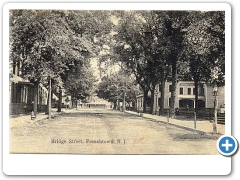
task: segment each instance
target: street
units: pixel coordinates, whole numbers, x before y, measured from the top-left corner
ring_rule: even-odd
[[[63,113],[59,116],[51,120],[45,119],[46,120],[31,121],[27,124],[23,125],[20,123],[10,127],[10,153],[50,153],[83,154],[197,154],[219,154],[216,148],[216,139],[210,136],[202,137],[197,133],[178,128],[173,126],[151,121],[149,119],[109,109],[78,109]]]

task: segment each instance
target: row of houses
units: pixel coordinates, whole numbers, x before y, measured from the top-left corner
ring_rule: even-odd
[[[25,79],[21,77],[21,67],[20,62],[13,62],[15,63],[10,63],[9,70],[9,106],[10,114],[19,114],[28,113],[32,111],[33,111],[34,97],[34,85],[30,81]],[[38,112],[41,112],[46,110],[47,106],[48,94],[48,90],[43,84],[39,83],[37,86],[37,106]],[[58,99],[58,98],[53,92],[52,99],[52,106],[56,106]]]
[[[33,111],[34,97],[34,85],[30,82],[14,74],[10,73],[9,90],[9,102],[10,114],[19,114],[28,113],[32,111]],[[43,84],[39,83],[37,89],[37,106],[38,112],[42,112],[46,110],[47,106],[48,97],[48,93],[49,93],[47,88],[45,88]],[[52,99],[52,107],[56,106],[58,99],[58,98],[53,92]]]
[[[11,115],[16,114],[20,114],[29,113],[33,111],[34,105],[34,100],[35,92],[37,92],[37,111],[42,112],[46,111],[48,102],[48,94],[49,92],[47,88],[41,83],[38,84],[37,87],[34,87],[34,84],[27,80],[21,77],[20,63],[17,62],[10,64],[9,71],[9,109]],[[75,108],[79,107],[86,108],[111,108],[111,103],[105,100],[98,98],[96,94],[94,94],[86,99],[86,102],[81,102],[80,100],[72,99],[70,95],[65,94],[64,89],[62,92],[62,107],[67,108]],[[57,107],[58,101],[58,97],[52,92],[52,101],[51,107]],[[34,89],[37,88],[37,91]]]
[[[195,108],[195,86],[193,81],[178,81],[176,85],[176,87],[175,108],[184,109],[188,108],[191,109]],[[203,82],[200,82],[198,92],[199,92],[198,97],[198,107],[201,108],[214,108],[214,101],[215,97],[213,95],[213,88],[211,84],[207,84]],[[165,84],[164,105],[164,109],[169,109],[170,107],[172,82],[168,80]],[[218,94],[217,98],[218,104],[218,108],[226,106],[225,105],[225,88],[224,86],[222,87],[218,87]],[[154,109],[156,112],[159,111],[159,106],[161,98],[161,94],[159,89],[159,85],[157,85],[156,88],[154,95]],[[143,95],[141,94],[137,96],[137,109],[140,111],[144,110],[143,109]]]

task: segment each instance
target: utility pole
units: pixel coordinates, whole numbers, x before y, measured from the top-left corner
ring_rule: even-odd
[[[218,133],[217,122],[217,106],[218,108],[217,101],[216,97],[215,95],[214,104],[214,118],[213,129],[213,133]]]
[[[47,108],[49,108],[48,112],[49,110],[48,115],[48,119],[51,120],[51,97],[52,99],[51,94],[51,76],[49,79],[49,107]]]
[[[58,100],[59,98],[58,103],[58,108],[57,112],[61,112],[62,102],[62,90],[60,86],[59,87],[59,93]]]
[[[124,86],[123,97],[123,112],[125,112],[125,88]]]
[[[123,112],[125,112],[126,108],[126,72],[124,69],[124,83],[123,96]]]
[[[218,88],[216,82],[214,82],[213,87],[213,96],[215,97],[214,100],[214,116],[213,129],[213,133],[218,133],[217,122],[217,109],[218,105],[217,102]]]

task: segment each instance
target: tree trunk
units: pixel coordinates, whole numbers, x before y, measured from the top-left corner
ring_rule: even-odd
[[[198,112],[198,89],[199,85],[199,81],[196,77],[196,79],[194,79],[195,89],[195,111],[197,115]]]
[[[74,108],[74,99],[71,99],[71,100],[72,107],[70,108]]]
[[[34,86],[34,98],[33,111],[36,117],[37,112],[37,108],[38,94],[38,83],[35,83]]]
[[[151,91],[151,105],[150,114],[154,114],[154,110],[156,105],[155,106],[154,100],[155,96],[154,95],[155,89],[154,87]]]
[[[172,85],[171,94],[170,109],[170,116],[171,118],[175,117],[175,101],[176,93],[177,77],[177,62],[176,60],[172,60]],[[174,57],[175,59],[177,58],[175,57]]]
[[[126,93],[125,95],[125,89],[123,92],[123,100],[122,111],[125,112],[126,108],[125,110],[126,106],[125,107],[126,104],[126,99],[125,101],[126,95],[125,97]]]
[[[51,102],[50,109],[52,107],[53,101],[53,94],[54,94],[51,88]]]
[[[146,87],[144,90],[143,104],[143,113],[146,113],[147,105],[148,91],[148,90]]]
[[[120,110],[120,100],[118,98],[117,103],[117,110]]]
[[[47,107],[45,113],[45,114],[49,114],[49,109],[51,106],[51,104],[49,104],[49,98],[51,97],[52,98],[52,90],[50,93],[50,81],[51,83],[50,79],[48,84],[49,84],[48,94],[47,101]],[[51,100],[52,100],[53,99],[51,99]]]
[[[159,107],[160,105],[160,115],[164,115],[164,105],[165,91],[165,82],[164,73],[162,73],[161,77],[160,92],[161,94],[160,103]]]
[[[50,97],[48,92],[47,103],[47,107],[45,113],[46,114],[50,113],[49,112],[49,97]]]
[[[57,112],[61,112],[62,102],[62,91],[60,86],[59,89],[59,95],[58,99],[59,97],[58,104],[58,108]]]
[[[117,100],[116,102],[115,100],[113,109],[117,110]]]

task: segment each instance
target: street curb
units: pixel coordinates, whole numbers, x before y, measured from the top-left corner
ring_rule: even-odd
[[[43,117],[45,118],[33,120],[35,124],[36,123],[40,121],[47,120],[48,120],[48,117]],[[53,115],[52,114],[53,118],[60,116],[61,114],[65,114],[65,112],[60,112],[60,113]]]
[[[207,132],[191,128],[184,126],[179,125],[164,121],[158,120],[148,117],[146,117],[142,112],[140,115],[125,111],[126,113],[137,116],[142,117],[143,117],[150,120],[151,121],[160,123],[173,126],[179,128],[187,130],[192,132],[196,132],[200,134],[207,134],[210,132]]]
[[[204,134],[209,132],[207,132],[203,131],[191,128],[184,126],[179,125],[168,122],[160,121],[154,120],[157,122],[169,125],[179,128],[194,132],[196,132],[200,134]]]

